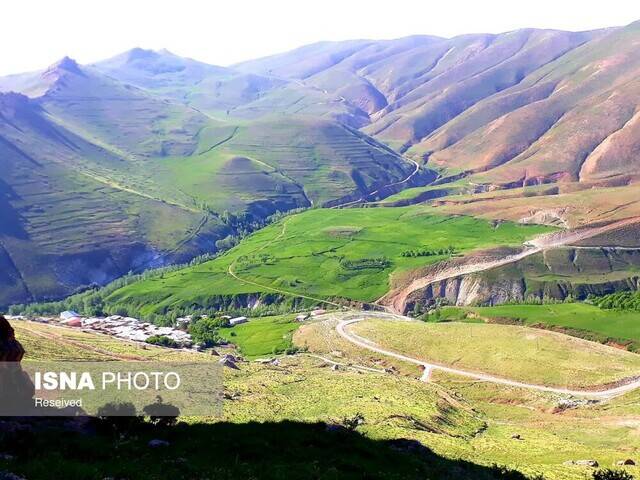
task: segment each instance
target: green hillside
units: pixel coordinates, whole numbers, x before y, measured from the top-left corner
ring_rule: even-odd
[[[519,245],[528,238],[549,231],[548,227],[528,226],[505,223],[496,226],[490,222],[469,217],[447,217],[434,214],[429,208],[413,207],[409,208],[379,209],[313,210],[289,217],[256,233],[219,258],[202,264],[134,283],[117,290],[104,299],[106,308],[128,307],[145,315],[189,308],[210,309],[239,302],[239,306],[268,293],[290,292],[322,299],[340,298],[371,302],[385,294],[389,286],[390,276],[449,258],[445,251],[451,246],[457,255],[476,249],[499,245]],[[428,251],[429,255],[410,257],[406,252]],[[230,269],[237,276],[252,283],[237,280],[228,273]]]
[[[12,85],[31,97],[14,93],[0,94],[0,146],[3,169],[0,179],[1,200],[6,215],[0,235],[1,305],[60,297],[86,285],[106,283],[125,273],[177,261],[185,261],[197,255],[216,250],[216,241],[237,236],[276,212],[340,201],[355,200],[384,185],[401,181],[413,172],[416,166],[360,132],[327,120],[293,116],[266,118],[256,122],[223,123],[180,103],[159,97],[101,74],[94,68],[82,67],[67,57],[44,71],[25,76]],[[415,180],[423,182],[434,176],[427,171],[425,176],[416,175]],[[241,221],[228,222],[225,211],[236,215]]]

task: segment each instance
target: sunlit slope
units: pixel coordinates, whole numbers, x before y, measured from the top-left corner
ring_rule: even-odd
[[[416,36],[386,41],[371,41],[325,42],[309,45],[293,51],[240,64],[234,67],[243,71],[295,79],[326,92],[330,92],[369,115],[365,131],[393,144],[408,146],[420,141],[432,132],[479,101],[519,83],[526,75],[592,38],[600,32],[573,33],[557,31],[526,29],[497,35],[483,34],[465,35],[449,39],[426,36]]]
[[[640,63],[637,53],[637,44],[640,38],[640,22],[621,29],[611,31],[575,49],[527,76],[517,85],[481,102],[444,126],[410,151],[417,156],[425,156],[435,165],[453,169],[487,173],[475,176],[475,182],[524,185],[555,181],[605,182],[618,185],[637,175],[637,109],[640,96],[640,85],[637,80]]]
[[[133,306],[148,314],[194,306],[205,309],[236,302],[240,304],[265,293],[275,295],[290,292],[326,299],[343,298],[373,302],[387,292],[390,275],[440,261],[450,256],[443,251],[452,247],[458,255],[477,248],[499,245],[519,245],[528,238],[547,231],[547,227],[518,225],[506,222],[499,225],[469,217],[444,217],[420,208],[315,210],[296,215],[257,232],[220,258],[172,273],[137,282],[115,291],[106,300],[111,305]],[[413,250],[430,250],[433,254],[415,257],[402,256]],[[245,283],[230,275],[229,269],[237,276],[252,283]]]

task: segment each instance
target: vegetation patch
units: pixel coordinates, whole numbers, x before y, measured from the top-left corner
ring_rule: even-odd
[[[576,302],[577,303],[565,303],[537,305],[519,304],[488,307],[443,307],[439,311],[427,316],[428,320],[480,321],[484,319],[498,323],[510,323],[554,329],[558,329],[563,332],[578,337],[598,342],[623,346],[633,351],[640,350],[640,312],[632,311],[603,309],[591,304]]]

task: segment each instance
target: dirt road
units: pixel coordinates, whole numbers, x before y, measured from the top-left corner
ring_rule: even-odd
[[[634,217],[613,222],[604,226],[592,227],[585,227],[573,230],[557,232],[540,236],[532,240],[525,242],[520,252],[499,258],[478,259],[473,256],[464,257],[458,260],[434,265],[431,271],[426,275],[411,281],[408,285],[392,290],[376,302],[390,311],[397,314],[404,314],[406,310],[407,299],[411,293],[424,288],[433,283],[465,275],[489,270],[519,261],[544,250],[576,243],[640,221],[639,217]]]
[[[559,388],[516,381],[487,374],[453,368],[429,362],[384,349],[373,342],[354,333],[349,331],[349,326],[371,317],[387,319],[394,321],[404,321],[411,322],[415,320],[397,315],[380,313],[362,313],[355,316],[351,315],[338,322],[336,330],[341,337],[353,344],[371,351],[406,362],[424,367],[425,371],[421,379],[427,382],[431,372],[435,370],[476,380],[496,384],[564,395],[597,399],[609,399],[640,388],[640,379],[636,379],[630,382],[612,388],[601,390],[576,390]]]

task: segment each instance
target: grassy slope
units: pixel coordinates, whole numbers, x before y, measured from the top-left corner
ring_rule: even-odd
[[[390,275],[442,260],[447,256],[409,258],[401,257],[403,251],[419,248],[440,249],[452,245],[460,252],[501,244],[518,245],[528,238],[547,231],[546,227],[526,226],[504,223],[496,228],[489,222],[468,217],[448,217],[433,215],[431,210],[421,207],[377,209],[311,210],[288,218],[256,233],[218,259],[170,274],[133,284],[115,292],[107,299],[109,303],[129,303],[141,306],[147,314],[165,307],[183,307],[196,303],[206,307],[212,296],[259,292],[265,289],[235,281],[226,273],[230,266],[240,276],[265,285],[315,296],[348,298],[366,301],[376,300],[386,292]],[[391,263],[387,267],[357,269],[345,266],[344,261],[358,261],[384,257]]]
[[[511,319],[521,321],[527,325],[538,325],[563,327],[597,333],[605,339],[640,342],[640,313],[629,311],[604,310],[592,305],[580,303],[570,303],[572,304],[542,305],[506,305],[491,307],[446,307],[442,309],[443,318],[459,318],[466,312],[471,312],[482,318],[493,319]]]
[[[582,480],[591,476],[592,469],[562,465],[565,461],[579,459],[597,459],[603,467],[613,465],[618,460],[640,454],[637,444],[637,416],[640,412],[637,401],[640,394],[635,392],[602,404],[580,406],[563,410],[561,397],[521,389],[498,386],[433,371],[432,381],[455,398],[468,402],[486,423],[486,428],[469,439],[454,439],[421,431],[405,431],[405,435],[420,439],[437,453],[482,462],[490,461],[515,466],[529,474],[542,473],[547,480]],[[400,374],[413,378],[416,392],[429,385],[417,380],[422,374],[415,365],[404,363],[355,346],[341,338],[335,331],[335,322],[323,321],[303,325],[295,334],[295,345],[305,346],[311,351],[340,362],[383,368],[392,368]],[[480,363],[484,365],[501,357],[501,351],[496,348]],[[512,357],[507,370],[522,368],[519,357]],[[409,343],[413,340],[403,335],[397,342]],[[517,433],[522,439],[517,441],[511,437]],[[629,470],[637,475],[639,468],[633,467]],[[387,394],[379,399],[385,401]]]
[[[495,462],[530,473],[543,473],[548,480],[583,480],[590,469],[561,465],[565,460],[595,458],[603,465],[640,454],[637,443],[638,394],[627,395],[603,405],[585,406],[554,414],[557,398],[436,375],[439,384],[426,384],[408,376],[356,372],[346,369],[333,371],[320,361],[302,356],[282,357],[278,367],[241,362],[239,370],[225,370],[225,388],[230,400],[225,401],[224,424],[215,419],[185,419],[188,423],[174,432],[153,430],[126,441],[126,448],[113,448],[113,438],[74,436],[67,432],[67,442],[59,443],[59,433],[42,434],[37,437],[43,444],[31,451],[19,453],[7,446],[2,451],[19,455],[17,460],[0,460],[0,468],[18,473],[37,480],[53,476],[92,479],[110,475],[129,478],[165,478],[168,472],[178,478],[191,478],[195,475],[213,475],[224,478],[271,475],[275,478],[308,478],[319,473],[329,454],[335,469],[326,478],[345,478],[353,472],[350,465],[359,465],[357,479],[361,477],[362,465],[370,465],[372,478],[392,478],[394,471],[402,478],[413,478],[411,472],[416,472],[418,478],[456,473],[456,479],[485,479],[486,469],[463,463],[467,461],[485,465]],[[388,450],[379,450],[381,441],[395,438],[417,439],[436,454],[423,457],[427,470],[423,471],[405,455],[390,463]],[[326,437],[322,426],[315,427],[308,422],[338,422],[357,413],[363,414],[365,421],[357,430],[366,436],[356,448],[350,439]],[[59,358],[48,339],[27,336],[20,322],[13,322],[18,338],[29,349],[40,349],[32,358]],[[329,338],[336,332],[321,330],[318,340],[350,355],[342,362],[357,358],[336,339]],[[172,445],[170,451],[149,450],[146,444],[152,438],[168,439]],[[64,328],[64,338],[81,338],[93,348],[95,336]],[[353,363],[375,365],[367,351]],[[69,358],[81,358],[69,349],[62,353]],[[385,463],[369,462],[372,457],[384,456]],[[304,326],[307,334],[322,322]],[[522,442],[511,438],[515,433],[522,435]],[[51,326],[37,325],[40,330],[50,331]],[[228,463],[228,458],[235,455],[240,461]],[[187,459],[188,467],[178,461],[180,457]],[[138,346],[126,353],[141,353]],[[408,467],[399,471],[397,462]],[[282,423],[286,420],[304,424]],[[269,422],[262,426],[252,422]]]
[[[449,323],[413,323],[372,320],[352,326],[353,331],[383,347],[428,361],[492,374],[526,382],[564,387],[583,387],[603,384],[640,374],[640,356],[590,342],[555,333],[509,325]]]
[[[237,325],[233,327],[220,329],[219,332],[223,338],[237,346],[244,357],[249,358],[256,358],[270,355],[274,353],[281,353],[292,345],[291,337],[300,324],[294,321],[295,315],[285,315],[283,316],[271,316],[251,319],[248,323]]]

